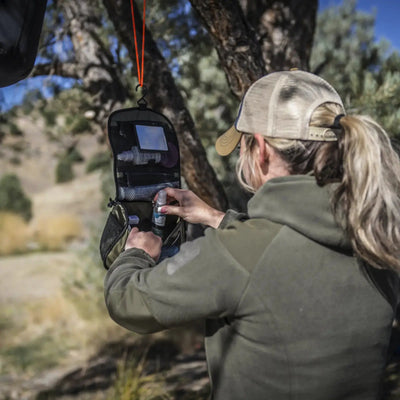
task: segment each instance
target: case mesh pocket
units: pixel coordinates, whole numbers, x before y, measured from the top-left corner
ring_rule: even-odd
[[[129,233],[128,217],[125,209],[121,203],[115,203],[112,208],[107,219],[100,241],[100,252],[104,267],[108,269],[113,262],[123,250]]]

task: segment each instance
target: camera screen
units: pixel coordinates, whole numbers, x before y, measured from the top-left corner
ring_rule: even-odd
[[[168,147],[165,135],[164,128],[159,126],[136,125],[136,131],[140,149],[143,150],[168,151]]]

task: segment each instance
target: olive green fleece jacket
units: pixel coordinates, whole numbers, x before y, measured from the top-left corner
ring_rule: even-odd
[[[110,315],[119,324],[138,333],[149,333],[204,318],[206,326],[206,352],[212,388],[212,398],[216,400],[340,400],[365,400],[379,398],[379,384],[384,366],[393,317],[393,308],[397,305],[398,280],[384,270],[377,280],[384,283],[379,287],[352,254],[350,243],[336,223],[330,210],[329,201],[331,186],[318,187],[313,176],[289,176],[270,180],[260,188],[248,204],[249,220],[229,222],[231,213],[227,214],[219,229],[207,229],[204,237],[182,245],[178,254],[157,264],[142,250],[130,249],[122,253],[112,265],[105,279],[105,298]]]

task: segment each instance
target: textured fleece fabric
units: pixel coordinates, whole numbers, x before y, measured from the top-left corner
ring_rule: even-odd
[[[390,334],[394,308],[397,302],[398,282],[390,273],[382,272],[385,290],[392,295],[386,296],[352,254],[351,246],[343,231],[336,223],[330,210],[329,202],[331,186],[318,187],[313,176],[290,176],[272,179],[262,186],[248,204],[249,219],[243,221],[243,216],[228,212],[219,229],[207,229],[204,237],[182,245],[179,254],[158,264],[142,250],[130,249],[122,253],[112,265],[105,279],[105,298],[110,315],[119,324],[138,333],[150,333],[198,319],[205,319],[206,331],[205,345],[212,388],[212,400],[366,400],[379,398],[379,390]]]

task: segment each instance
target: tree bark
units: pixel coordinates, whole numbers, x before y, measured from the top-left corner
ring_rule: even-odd
[[[55,62],[44,64],[36,64],[30,76],[56,75],[68,78],[79,79],[82,75],[82,71],[80,67],[75,63],[63,63],[56,60]]]
[[[240,99],[250,84],[264,74],[279,70],[287,70],[293,67],[305,70],[309,70],[309,60],[314,32],[318,0],[190,0],[191,4],[198,13],[208,31],[212,37],[219,56],[220,61],[226,73],[234,94]]]
[[[231,89],[236,96],[240,98],[252,83],[266,73],[261,51],[257,38],[255,30],[250,26],[243,13],[241,6],[237,0],[190,0],[193,7],[197,12],[207,30],[211,36],[222,66],[226,74]]]
[[[128,96],[128,91],[123,84],[112,55],[110,51],[102,42],[99,37],[98,33],[101,26],[101,19],[96,6],[96,2],[91,1],[87,2],[82,2],[78,0],[69,0],[62,3],[64,14],[67,19],[69,27],[69,31],[74,49],[76,63],[84,89],[92,95],[93,105],[93,110],[96,111],[96,120],[105,128],[108,115],[112,109],[122,104]]]
[[[175,84],[174,79],[165,60],[152,37],[150,31],[146,29],[145,38],[144,83],[149,88],[147,98],[151,107],[165,115],[170,119],[176,130],[180,147],[182,173],[189,188],[210,205],[221,210],[226,210],[228,203],[225,193],[213,169],[207,159],[206,154],[195,128],[193,120],[185,104],[182,96]],[[128,50],[132,63],[136,66],[132,28],[130,5],[128,1],[122,0],[103,0],[103,3],[114,26],[119,38]],[[142,24],[139,11],[135,5],[136,26],[141,28]],[[138,29],[138,43],[141,43],[141,29]]]
[[[280,70],[287,70],[295,67],[304,70],[309,70],[309,61],[312,48],[316,22],[316,17],[318,6],[318,0],[250,0],[245,7],[245,13],[248,20],[252,27],[257,31],[264,61],[268,72]]]

